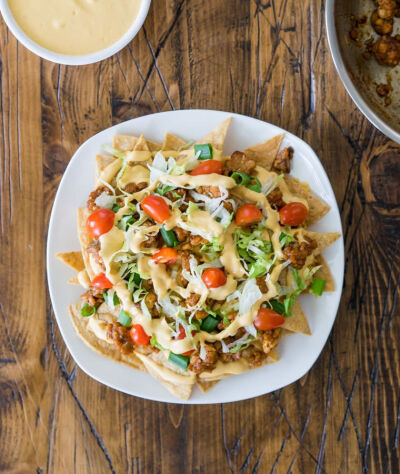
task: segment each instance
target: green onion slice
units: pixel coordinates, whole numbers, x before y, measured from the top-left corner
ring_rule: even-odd
[[[160,230],[162,236],[167,246],[172,248],[180,244],[173,230],[167,230],[162,226]]]
[[[122,326],[129,327],[131,326],[132,320],[130,316],[122,309],[121,310],[119,314],[117,322],[118,321]]]
[[[120,304],[120,301],[117,294],[114,292],[113,298],[113,302],[114,306],[116,306]],[[109,299],[108,292],[106,291],[104,291],[103,294],[104,299],[106,304],[109,305]]]
[[[115,203],[112,207],[112,211],[115,213],[116,213],[120,210],[118,209],[121,209],[121,206],[120,206],[116,204]]]
[[[199,151],[200,153],[198,160],[205,160],[212,159],[213,157],[213,152],[211,144],[195,144],[194,147],[194,151],[196,155]]]
[[[317,278],[314,278],[311,285],[311,291],[314,295],[321,296],[323,292],[326,282],[326,280]]]
[[[97,308],[94,306],[92,306],[87,303],[81,308],[81,313],[83,317],[88,317],[93,315],[97,312]]]
[[[262,188],[261,183],[257,177],[251,177],[250,179],[250,183],[251,184],[247,185],[248,189],[249,189],[255,192],[260,193]]]
[[[245,173],[241,172],[234,172],[233,174],[232,172],[231,178],[234,179],[237,185],[247,186],[250,182],[251,179],[249,175]]]
[[[202,322],[201,326],[201,330],[208,332],[213,332],[211,331],[215,330],[220,320],[219,318],[216,318],[210,315],[208,315]]]
[[[275,299],[271,300],[269,302],[273,310],[277,312],[279,314],[284,315],[285,311],[285,307],[284,304]]]
[[[190,358],[187,356],[185,356],[171,352],[169,354],[168,360],[179,367],[184,370],[187,370],[189,364]]]

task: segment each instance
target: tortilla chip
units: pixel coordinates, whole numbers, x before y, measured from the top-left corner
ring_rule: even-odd
[[[309,184],[304,182],[301,182],[297,179],[286,175],[284,179],[288,187],[290,192],[304,199],[308,202],[309,206],[309,214],[306,221],[306,225],[311,225],[315,223],[320,220],[323,216],[329,212],[330,208],[325,202],[316,196],[311,192]]]
[[[163,145],[162,144],[162,149],[163,151],[170,150],[179,151],[186,143],[185,141],[174,135],[169,133],[166,133]]]
[[[136,143],[133,151],[150,151],[147,141],[143,134],[142,133]]]
[[[258,164],[268,170],[270,170],[279,150],[283,139],[285,134],[280,134],[262,143],[255,145],[244,150],[244,152],[248,158],[254,160]]]
[[[98,177],[105,168],[112,163],[113,163],[118,159],[115,157],[110,155],[106,156],[101,155],[97,155],[96,158],[96,177]]]
[[[151,141],[147,139],[147,144],[150,151],[155,152],[160,151],[162,149],[162,145],[158,143]]]
[[[78,223],[78,236],[80,241],[81,247],[81,251],[85,267],[88,273],[90,280],[94,278],[95,274],[91,266],[89,255],[86,249],[90,243],[90,239],[87,233],[86,228],[86,222],[89,212],[86,208],[78,208],[78,215],[77,213],[78,220],[77,225]]]
[[[198,386],[203,393],[205,393],[208,391],[219,382],[218,380],[214,381],[206,381],[198,380],[197,383]]]
[[[114,345],[98,338],[93,332],[89,330],[87,326],[90,318],[83,318],[80,311],[80,303],[77,304],[69,306],[69,310],[73,324],[78,334],[86,344],[100,354],[116,361],[124,363],[138,370],[144,371],[144,367],[140,360],[136,355],[136,353],[124,354],[117,350]]]
[[[283,328],[292,332],[299,333],[308,334],[306,335],[311,335],[310,328],[306,316],[297,300],[292,307],[292,316],[285,318],[285,322],[282,327]]]
[[[340,238],[341,234],[334,232],[322,233],[314,232],[307,230],[303,233],[310,239],[314,239],[317,243],[317,248],[320,254],[324,249],[325,249],[335,242],[336,240]],[[315,254],[318,255],[318,253]]]
[[[321,267],[316,273],[313,277],[322,279],[326,281],[324,289],[324,292],[331,292],[335,291],[335,285],[333,277],[328,265],[326,261],[322,255],[318,255],[317,258],[317,264],[322,266]]]
[[[129,151],[133,151],[136,144],[138,140],[138,137],[134,136],[124,135],[116,135],[113,139],[113,147],[118,150],[124,152]]]
[[[84,261],[82,256],[82,252],[78,251],[75,252],[59,253],[56,254],[56,258],[57,258],[65,264],[69,266],[78,272],[84,269],[85,267]]]
[[[153,360],[150,356],[137,352],[136,354],[146,368],[147,372],[157,380],[173,395],[181,399],[188,400],[190,397],[195,381],[195,376],[178,374]],[[170,372],[172,376],[179,378],[179,383],[174,383],[164,377],[165,371]]]
[[[209,143],[215,148],[221,151],[223,150],[224,143],[232,120],[232,117],[230,117],[212,130],[196,143],[200,144],[205,143]]]

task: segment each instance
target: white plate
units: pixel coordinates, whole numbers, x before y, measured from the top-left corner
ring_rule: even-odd
[[[82,289],[68,284],[67,280],[75,273],[54,257],[56,253],[80,249],[75,221],[77,208],[84,205],[94,185],[95,154],[100,153],[103,145],[112,143],[113,135],[126,134],[138,135],[142,133],[151,140],[162,142],[165,132],[175,133],[185,139],[198,139],[229,116],[233,117],[225,146],[225,152],[230,153],[263,141],[284,131],[276,126],[244,116],[224,112],[203,110],[183,110],[155,114],[137,118],[114,126],[92,137],[79,148],[71,160],[64,174],[56,196],[50,220],[47,247],[47,266],[50,294],[57,321],[66,345],[80,368],[96,380],[111,387],[129,394],[158,401],[193,404],[231,402],[265,394],[285,386],[299,379],[310,369],[318,357],[327,339],[333,325],[341,296],[344,268],[344,251],[342,237],[323,253],[335,279],[336,291],[317,298],[311,295],[301,295],[300,301],[311,327],[312,336],[297,334],[284,338],[277,347],[281,359],[276,363],[270,364],[237,376],[231,376],[221,381],[204,395],[197,387],[193,392],[191,399],[185,403],[175,398],[158,382],[149,375],[103,357],[92,350],[78,337],[71,322],[67,307],[79,300]],[[283,146],[291,145],[295,151],[292,170],[293,175],[309,183],[313,191],[331,205],[331,211],[312,228],[320,232],[335,231],[342,233],[340,216],[334,194],[327,176],[319,160],[311,148],[304,141],[287,132]]]

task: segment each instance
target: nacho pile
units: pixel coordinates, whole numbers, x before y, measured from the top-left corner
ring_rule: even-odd
[[[333,278],[321,252],[340,236],[336,233],[322,234],[308,230],[308,226],[315,223],[329,211],[329,207],[310,191],[309,186],[288,175],[295,150],[282,147],[283,134],[229,156],[224,155],[223,146],[230,123],[230,118],[196,143],[189,143],[168,133],[163,144],[154,143],[141,136],[115,136],[113,145],[105,148],[107,154],[96,157],[95,187],[84,208],[78,209],[78,230],[82,251],[56,255],[79,272],[69,281],[86,288],[81,300],[69,309],[77,332],[87,344],[104,355],[149,373],[177,397],[188,400],[195,384],[205,391],[221,379],[278,360],[276,348],[284,335],[296,332],[310,334],[309,326],[297,298],[302,292],[317,295],[334,290]]]

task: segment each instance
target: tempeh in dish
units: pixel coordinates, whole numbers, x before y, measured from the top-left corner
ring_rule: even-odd
[[[72,282],[81,284],[86,290],[80,302],[69,308],[74,326],[86,343],[104,355],[150,373],[178,398],[188,399],[195,384],[205,391],[221,379],[277,360],[276,348],[284,335],[297,332],[311,333],[297,298],[301,293],[310,292],[318,296],[324,291],[334,291],[333,279],[321,252],[340,236],[336,233],[319,233],[308,230],[308,226],[316,222],[329,211],[329,207],[309,190],[309,186],[289,176],[294,149],[281,147],[283,135],[279,135],[265,142],[227,156],[222,151],[230,120],[227,120],[197,143],[192,145],[168,133],[163,144],[155,144],[144,137],[116,136],[108,155],[96,156],[96,183],[85,208],[78,209],[78,229],[82,251],[58,255],[79,272]]]

